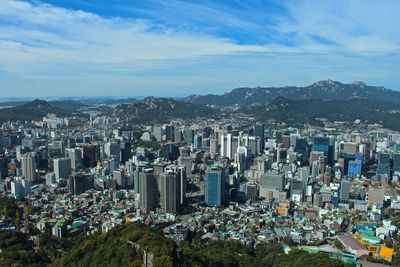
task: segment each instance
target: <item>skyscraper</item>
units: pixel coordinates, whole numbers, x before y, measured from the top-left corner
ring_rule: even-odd
[[[162,140],[162,126],[158,124],[157,124],[153,126],[152,134],[155,139],[157,142],[161,142]]]
[[[344,179],[341,181],[340,190],[340,201],[343,202],[348,202],[349,200],[349,191],[350,181],[348,179]]]
[[[94,187],[94,177],[91,175],[83,173],[77,173],[69,177],[69,189],[70,193],[74,195],[78,195],[83,193],[87,190],[95,188]]]
[[[34,182],[37,180],[36,169],[36,160],[34,154],[29,153],[21,157],[22,173],[24,178],[25,178],[33,182]]]
[[[392,157],[393,167],[393,172],[400,172],[400,153],[393,153]]]
[[[253,127],[254,136],[259,137],[260,137],[261,146],[261,150],[263,151],[265,147],[265,140],[264,131],[265,133],[264,125],[260,124],[258,124]]]
[[[95,167],[97,163],[98,159],[98,146],[96,145],[85,145],[83,148],[83,163],[85,168]]]
[[[207,170],[205,174],[205,191],[204,189],[205,197],[205,204],[212,206],[219,206],[225,203],[225,173],[224,169],[216,166],[213,166]]]
[[[331,143],[331,141],[329,137],[314,137],[313,140],[312,152],[323,152],[326,157],[327,157],[329,166],[330,165],[333,165],[334,157],[334,147]]]
[[[105,154],[109,157],[113,156],[116,157],[120,162],[121,152],[120,144],[115,142],[109,142],[104,145],[104,150]]]
[[[57,183],[62,178],[69,178],[69,175],[71,175],[71,159],[69,158],[64,158],[66,157],[62,158],[58,158],[53,160],[54,166],[54,171],[56,178]]]
[[[114,170],[113,173],[113,177],[114,179],[117,183],[120,188],[126,188],[127,184],[127,181],[125,173],[123,170]]]
[[[185,128],[183,132],[183,137],[185,142],[189,144],[193,143],[194,141],[194,130],[189,128]]]
[[[166,125],[165,129],[166,137],[166,141],[169,142],[174,142],[175,140],[175,127],[172,125]]]
[[[160,189],[160,205],[163,212],[170,212],[174,213],[177,211],[178,207],[178,202],[179,196],[178,198],[179,175],[176,173],[172,172],[169,172],[161,174],[160,181],[161,184]]]
[[[71,168],[73,171],[77,171],[81,169],[82,167],[82,153],[83,153],[82,149],[78,148],[73,148],[68,150],[68,156],[71,160]]]
[[[158,188],[156,176],[153,174],[153,170],[151,169],[144,169],[139,175],[139,180],[140,202],[140,209],[146,212],[148,212],[156,209],[158,205]]]

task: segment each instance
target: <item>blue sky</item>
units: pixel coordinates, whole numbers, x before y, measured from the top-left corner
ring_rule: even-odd
[[[237,87],[307,85],[318,80],[330,79],[346,82],[361,80],[372,85],[380,85],[400,91],[400,29],[400,2],[396,0],[251,0],[189,1],[167,0],[95,0],[54,0],[40,1],[0,0],[0,97],[96,96],[142,96],[146,95],[167,96],[184,96],[192,94],[223,93]]]

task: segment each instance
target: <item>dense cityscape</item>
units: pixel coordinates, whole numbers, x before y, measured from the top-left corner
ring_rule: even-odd
[[[118,226],[138,223],[161,230],[165,237],[175,242],[172,264],[185,264],[185,255],[179,256],[185,243],[195,239],[205,242],[231,241],[252,247],[276,244],[287,254],[292,250],[301,250],[310,253],[321,253],[333,259],[356,266],[379,266],[400,263],[396,253],[399,246],[400,170],[400,133],[358,120],[351,122],[322,120],[323,126],[306,125],[296,128],[273,120],[259,121],[245,115],[224,116],[221,120],[204,118],[173,119],[165,123],[131,123],[129,119],[107,116],[99,112],[87,111],[91,116],[76,118],[58,117],[54,114],[48,114],[38,121],[3,122],[1,129],[1,230],[24,233],[36,251],[40,251],[44,239],[67,240],[109,232]],[[154,261],[147,256],[143,263],[151,267]],[[69,249],[61,248],[57,253],[67,253]],[[50,261],[58,259],[59,255],[50,257]]]
[[[371,267],[400,267],[400,30],[400,0],[210,0],[0,0],[0,267]]]

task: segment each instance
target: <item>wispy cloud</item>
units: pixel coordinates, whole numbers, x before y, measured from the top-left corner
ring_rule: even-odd
[[[53,1],[54,5],[39,1],[1,0],[0,9],[0,96],[10,93],[24,95],[31,93],[44,95],[87,94],[128,94],[132,95],[157,94],[186,95],[195,91],[204,92],[225,91],[238,86],[302,84],[325,78],[340,79],[344,81],[359,80],[400,88],[400,79],[395,74],[399,69],[396,63],[399,59],[400,36],[398,32],[400,6],[396,0],[350,0],[315,1],[310,0],[262,1],[205,1],[153,0],[128,2],[120,0],[108,1],[59,0]],[[1,88],[12,88],[12,92]]]
[[[107,62],[125,62],[138,60],[169,59],[185,58],[197,56],[248,51],[265,51],[265,47],[250,45],[239,45],[231,40],[203,34],[180,31],[154,24],[149,21],[137,19],[103,18],[95,14],[81,11],[64,9],[41,3],[32,4],[32,3],[10,0],[3,0],[0,6],[0,29],[1,47],[3,51],[12,51],[14,55],[20,55],[20,59],[38,60],[36,61],[46,60],[74,62],[89,61],[96,63]],[[2,61],[11,62],[7,55],[2,55]]]

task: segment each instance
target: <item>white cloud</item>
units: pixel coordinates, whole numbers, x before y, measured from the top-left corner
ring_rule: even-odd
[[[172,59],[193,57],[205,55],[220,54],[247,51],[267,51],[263,46],[239,45],[230,40],[204,35],[181,32],[159,27],[157,31],[151,31],[152,27],[157,26],[143,20],[132,20],[117,18],[111,18],[107,19],[91,13],[60,8],[41,3],[35,4],[12,0],[2,0],[0,7],[0,15],[2,23],[0,25],[0,50],[2,51],[0,59],[2,63],[12,63],[55,62],[71,63],[82,62],[105,63],[131,63],[137,60]]]
[[[370,0],[334,0],[330,1],[300,0],[289,0],[284,2],[291,15],[291,20],[282,19],[279,28],[281,32],[291,33],[295,33],[298,37],[300,41],[299,48],[309,48],[313,49],[318,42],[309,37],[313,35],[317,35],[331,41],[336,44],[327,44],[321,46],[331,48],[332,51],[344,51],[356,53],[360,51],[383,52],[399,52],[400,46],[400,36],[398,32],[400,6],[399,2],[395,0],[384,0],[380,1]]]
[[[0,0],[0,97],[10,93],[17,95],[91,95],[95,94],[156,95],[185,95],[196,92],[203,93],[220,93],[239,86],[305,85],[316,80],[331,78],[347,82],[354,80],[363,80],[368,83],[385,85],[395,89],[400,87],[400,78],[397,78],[400,40],[397,27],[400,23],[398,1],[290,0],[280,2],[286,6],[287,12],[275,13],[267,8],[255,8],[248,5],[239,10],[225,7],[218,2],[196,4],[174,0],[157,2],[164,9],[139,11],[147,14],[148,20],[102,17],[93,13],[56,7],[42,2],[28,2],[13,0]],[[234,39],[237,32],[242,32],[241,39],[248,35],[259,35],[268,45],[240,45]],[[171,27],[154,23],[157,13],[172,10],[169,14],[161,14],[164,20],[174,20]],[[232,39],[218,37],[218,32],[208,27],[223,27],[232,32]],[[210,22],[202,32],[203,22],[209,16]]]

